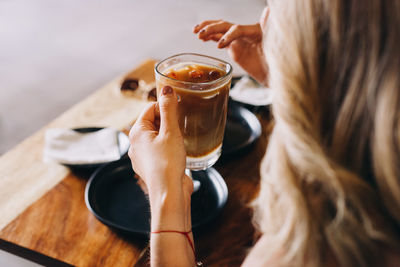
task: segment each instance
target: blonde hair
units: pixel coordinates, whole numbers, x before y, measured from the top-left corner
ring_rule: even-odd
[[[254,221],[269,243],[264,255],[269,258],[279,251],[283,252],[281,266],[324,266],[328,250],[340,266],[372,266],[382,250],[379,246],[397,246],[396,225],[400,224],[400,78],[400,1],[386,0],[269,0],[269,6],[271,11],[266,31],[265,51],[270,70],[270,86],[274,91],[273,113],[275,124],[261,168],[261,186],[259,195],[254,204],[255,208]]]

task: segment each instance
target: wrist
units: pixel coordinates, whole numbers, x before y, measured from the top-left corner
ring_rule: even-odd
[[[184,194],[183,185],[183,180],[182,175],[170,174],[167,172],[153,172],[147,181],[149,181],[148,188],[149,199],[151,205],[161,205],[161,204],[165,205],[170,203],[178,198]]]
[[[171,229],[181,231],[189,231],[191,228],[190,205],[191,199],[189,193],[184,191],[182,186],[167,187],[168,190],[161,191],[152,191],[152,193],[149,193],[149,198],[151,210],[151,226],[152,230],[158,230]]]
[[[151,212],[151,230],[158,230],[171,229],[179,231],[188,231],[191,229],[190,212],[190,199],[186,201],[183,195],[173,195],[169,194],[163,194],[161,197],[157,197],[157,200],[150,200]]]

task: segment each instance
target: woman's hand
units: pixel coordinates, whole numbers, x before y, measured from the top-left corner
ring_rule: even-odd
[[[186,232],[191,230],[191,224],[190,203],[193,190],[193,184],[191,179],[185,175],[186,155],[183,140],[178,123],[177,104],[177,97],[171,87],[167,86],[162,89],[159,102],[149,105],[138,118],[131,130],[129,135],[131,146],[129,150],[129,156],[131,160],[133,169],[143,182],[149,195],[151,211],[151,231],[172,230]],[[151,266],[194,266],[194,256],[188,241],[184,235],[173,233],[151,234]],[[190,235],[191,240],[194,236]]]
[[[208,41],[211,40],[217,42],[218,48],[228,48],[228,52],[231,58],[241,66],[250,75],[262,84],[267,85],[268,75],[268,67],[264,56],[262,44],[263,30],[265,27],[269,12],[269,8],[265,8],[263,14],[259,23],[251,25],[242,25],[234,24],[221,20],[214,20],[204,21],[194,27],[194,33],[198,33],[198,38],[204,41]]]
[[[191,228],[190,222],[187,217],[188,209],[190,214],[190,199],[193,188],[193,184],[190,178],[185,175],[186,155],[183,140],[178,123],[177,104],[177,98],[171,87],[167,86],[162,89],[158,104],[154,103],[150,105],[144,110],[135,123],[130,132],[130,139],[131,145],[129,153],[134,171],[141,178],[145,185],[149,195],[150,205],[154,208],[173,209],[174,213],[170,213],[172,220],[164,221],[164,223],[178,224],[170,227],[180,227],[186,229],[175,229],[177,230],[186,231]],[[163,214],[152,214],[152,216],[158,216]]]
[[[183,179],[185,167],[185,159],[186,155],[182,136],[178,124],[177,107],[177,100],[172,88],[168,86],[163,88],[159,102],[150,104],[141,114],[130,131],[130,137],[131,145],[129,153],[132,162],[132,166],[138,176],[139,175],[146,185],[150,196],[154,193],[160,194],[164,193],[168,189],[170,185],[177,186],[181,185]]]

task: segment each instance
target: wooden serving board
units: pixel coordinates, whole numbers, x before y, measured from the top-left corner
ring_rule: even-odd
[[[147,265],[146,241],[135,237],[128,237],[120,235],[98,221],[86,208],[84,200],[84,191],[88,177],[88,173],[71,173],[67,168],[54,164],[42,163],[43,140],[46,129],[57,127],[68,128],[90,126],[104,126],[124,129],[134,121],[142,109],[146,105],[146,101],[124,95],[119,92],[118,86],[123,76],[121,76],[75,106],[12,150],[0,158],[0,223],[0,249],[5,244],[9,251],[22,255],[45,265],[58,266],[120,266]],[[262,137],[248,153],[230,160],[217,163],[216,168],[224,178],[228,186],[229,194],[228,202],[222,213],[214,222],[194,238],[199,259],[207,266],[239,266],[245,257],[248,247],[253,244],[254,230],[251,224],[251,211],[248,205],[257,192],[259,180],[259,164],[264,154],[271,125],[268,115],[258,115],[263,125]],[[147,60],[128,75],[151,83],[154,79],[153,71],[155,60]]]
[[[146,101],[139,100],[133,97],[127,97],[120,92],[118,87],[124,76],[120,76],[84,100],[74,106],[52,122],[25,140],[7,153],[0,157],[0,230],[31,204],[61,181],[69,173],[68,169],[60,165],[44,163],[42,159],[42,153],[44,145],[44,135],[46,130],[50,128],[70,128],[94,126],[111,127],[122,129],[134,121],[142,109],[146,105]],[[132,77],[136,76],[147,81],[154,80],[153,68],[156,61],[148,59],[128,75]]]

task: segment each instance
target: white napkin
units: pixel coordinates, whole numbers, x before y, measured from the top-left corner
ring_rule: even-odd
[[[44,159],[45,162],[56,162],[64,164],[92,164],[108,162],[117,160],[120,158],[120,154],[118,142],[118,131],[111,128],[105,128],[98,131],[86,133],[82,133],[69,129],[51,129],[47,130],[45,136]]]
[[[268,105],[272,103],[272,91],[270,88],[264,87],[260,85],[251,79],[247,76],[243,76],[235,85],[230,92],[231,98],[236,101],[255,106],[263,106]]]

